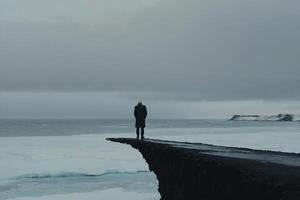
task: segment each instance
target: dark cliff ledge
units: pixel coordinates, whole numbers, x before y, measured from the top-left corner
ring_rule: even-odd
[[[208,145],[197,143],[186,143],[148,139],[143,141],[127,138],[107,138],[111,141],[128,144],[134,148],[139,150],[149,165],[149,169],[155,173],[159,182],[159,191],[161,195],[161,200],[216,200],[227,199],[233,200],[237,199],[242,200],[300,200],[300,155],[298,154],[256,150]]]

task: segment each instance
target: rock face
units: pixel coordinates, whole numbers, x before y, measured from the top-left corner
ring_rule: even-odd
[[[110,138],[107,140],[129,144],[134,148],[139,150],[149,165],[149,169],[155,173],[159,182],[159,186],[158,190],[161,195],[161,200],[227,200],[300,200],[300,155],[298,154],[254,150],[239,148],[224,147],[195,143],[184,143],[168,141],[152,140],[137,141],[136,139],[122,138]]]
[[[233,121],[298,121],[300,120],[300,116],[299,115],[289,114],[280,114],[276,115],[263,116],[257,115],[235,115],[230,119],[228,120]]]

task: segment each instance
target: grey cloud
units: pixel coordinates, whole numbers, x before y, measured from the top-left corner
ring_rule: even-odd
[[[123,94],[115,92],[87,92],[83,93],[79,92],[57,92],[53,93],[45,92],[34,93],[28,92],[2,92],[0,95],[0,118],[89,118],[133,118],[133,107],[137,102],[137,98],[129,98]],[[148,108],[149,113],[148,118],[219,118],[228,119],[234,114],[240,113],[243,114],[260,114],[264,115],[268,114],[285,113],[300,113],[299,102],[257,101],[198,101],[189,102],[185,101],[163,100],[165,101],[149,99],[141,94],[140,94]]]
[[[234,100],[257,99],[300,99],[299,87],[300,64],[300,2],[291,0],[284,1],[272,0],[239,1],[235,0],[224,1],[194,0],[161,0],[153,4],[128,12],[124,15],[116,14],[114,18],[100,20],[101,13],[93,13],[100,21],[94,20],[92,25],[88,23],[88,19],[79,22],[79,18],[72,12],[71,20],[52,21],[49,19],[41,21],[15,19],[11,20],[6,16],[1,20],[0,51],[0,91],[117,91],[132,94],[147,93],[153,98],[195,100]]]

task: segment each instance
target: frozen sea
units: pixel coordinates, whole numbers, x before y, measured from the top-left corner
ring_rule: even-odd
[[[157,200],[161,197],[157,191],[158,184],[154,174],[148,171],[148,167],[139,153],[128,146],[106,141],[105,137],[135,137],[134,120],[72,119],[45,119],[41,120],[33,119],[0,119],[0,200],[12,199],[17,200],[70,200],[83,199],[87,200],[112,199],[145,200]],[[264,122],[213,120],[148,120],[145,136],[149,138],[206,143],[227,146],[246,147],[251,148],[300,153],[300,122]]]

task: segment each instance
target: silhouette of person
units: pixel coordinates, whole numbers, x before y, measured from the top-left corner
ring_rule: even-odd
[[[142,101],[139,101],[137,105],[135,107],[134,111],[134,115],[136,120],[135,124],[136,130],[137,139],[139,139],[139,129],[141,129],[141,138],[143,141],[144,137],[145,120],[147,116],[147,111],[146,106],[142,104]]]

